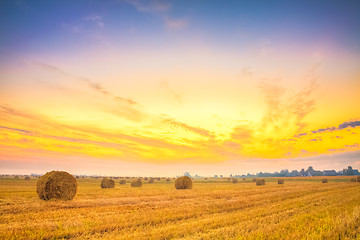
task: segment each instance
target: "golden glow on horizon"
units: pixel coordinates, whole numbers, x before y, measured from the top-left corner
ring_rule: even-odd
[[[303,157],[360,150],[358,136],[360,127],[337,129],[338,125],[344,122],[359,120],[360,113],[357,107],[360,102],[359,93],[358,72],[344,73],[348,78],[341,82],[330,78],[332,70],[325,64],[314,64],[312,58],[301,75],[297,69],[291,74],[292,67],[287,64],[283,73],[274,71],[267,72],[265,68],[258,72],[249,67],[235,68],[223,64],[214,69],[210,67],[204,72],[205,66],[214,63],[206,63],[198,69],[189,66],[189,71],[173,66],[164,71],[160,68],[161,62],[151,63],[143,72],[127,71],[120,73],[116,70],[115,57],[111,56],[114,61],[105,66],[97,62],[99,71],[92,77],[74,73],[67,69],[76,69],[75,65],[66,69],[69,62],[58,60],[63,63],[60,67],[34,61],[21,66],[1,70],[2,76],[6,83],[1,91],[0,134],[2,156],[10,156],[16,152],[16,156],[25,158],[45,155],[86,156],[107,159],[155,163],[207,163],[254,158],[286,158]],[[85,72],[85,66],[90,69],[89,74],[97,68],[94,63],[79,64],[79,72]],[[319,129],[328,127],[335,129],[311,133]],[[180,58],[178,64],[183,63],[187,67],[186,59]],[[335,69],[338,76],[341,69]],[[110,72],[105,74],[107,68]]]

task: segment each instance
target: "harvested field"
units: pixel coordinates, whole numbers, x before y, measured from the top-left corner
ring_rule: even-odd
[[[162,181],[155,184],[147,184],[140,188],[133,188],[128,184],[109,189],[98,188],[102,179],[82,178],[78,181],[78,193],[72,201],[49,200],[44,202],[38,198],[36,192],[36,179],[27,180],[10,178],[0,178],[0,239],[60,239],[64,238],[79,239],[220,239],[277,239],[282,238],[303,239],[355,239],[359,237],[360,227],[358,221],[360,217],[360,185],[351,183],[349,177],[328,177],[328,184],[321,184],[321,178],[286,178],[286,185],[278,185],[276,178],[265,178],[266,185],[258,188],[251,180],[237,184],[221,181],[206,182],[202,179],[193,181],[193,189],[182,191],[176,190],[173,185]]]

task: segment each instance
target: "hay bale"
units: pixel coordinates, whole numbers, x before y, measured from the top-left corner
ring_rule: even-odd
[[[238,179],[232,179],[232,183],[238,183]]]
[[[356,178],[352,178],[351,177],[350,182],[356,182],[358,180]]]
[[[76,176],[76,179],[79,179],[79,176]]]
[[[126,180],[123,179],[118,182],[122,185],[126,184]]]
[[[147,182],[151,184],[154,183],[154,179],[153,178],[149,178],[151,179]]]
[[[284,184],[284,180],[278,180],[278,184]]]
[[[29,175],[28,177],[27,175],[24,179],[24,180],[29,181],[30,179]]]
[[[180,177],[176,179],[175,184],[175,188],[178,189],[191,189],[192,187],[192,181],[189,177],[185,176],[181,177]]]
[[[208,178],[204,178],[204,180],[208,180]]]
[[[40,177],[37,183],[37,193],[40,199],[47,200],[54,199],[70,200],[74,198],[76,194],[77,190],[77,182],[75,178],[70,174],[66,172],[62,171],[51,171]]]
[[[101,184],[101,188],[113,188],[115,187],[115,183],[113,179],[107,178],[103,178]]]
[[[243,178],[242,180],[245,181],[247,179]]]
[[[13,178],[18,179],[19,179],[19,176],[17,175]]]
[[[169,178],[167,178],[166,181],[169,182],[172,180]]]
[[[148,177],[145,177],[144,180],[147,181],[148,179]]]
[[[263,179],[257,179],[256,182],[257,187],[258,186],[265,185],[265,180]]]
[[[141,179],[138,179],[136,180],[131,183],[131,187],[142,187],[142,184]]]
[[[255,178],[251,181],[256,182],[258,180]]]
[[[360,182],[360,176],[357,176],[356,180],[357,178],[357,182]]]
[[[329,181],[326,179],[322,179],[322,183],[327,183]]]

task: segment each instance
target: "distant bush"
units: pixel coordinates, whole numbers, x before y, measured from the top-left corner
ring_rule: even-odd
[[[278,184],[284,184],[284,180],[278,180]]]
[[[29,181],[30,179],[29,175],[28,177],[27,175],[24,179],[24,180]]]
[[[329,181],[326,179],[322,179],[322,183],[327,183]]]
[[[232,183],[238,183],[238,179],[232,179]]]

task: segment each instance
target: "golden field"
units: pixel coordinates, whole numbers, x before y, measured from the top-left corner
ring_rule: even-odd
[[[153,184],[144,183],[142,188],[131,188],[127,178],[127,185],[120,185],[117,178],[115,189],[100,189],[101,179],[85,178],[78,179],[78,193],[72,201],[51,200],[47,201],[40,200],[36,193],[36,177],[27,182],[22,178],[16,179],[8,177],[0,177],[0,239],[360,239],[360,182],[350,182],[350,177],[325,177],[330,181],[325,184],[321,183],[321,177],[280,178],[285,180],[285,185],[277,185],[277,178],[265,178],[266,186],[257,186],[250,179],[242,180],[235,184],[226,179],[195,179],[191,190],[175,190],[173,179],[168,183],[164,179]]]

